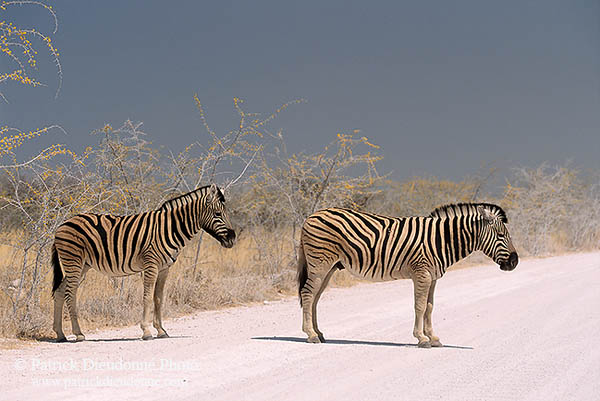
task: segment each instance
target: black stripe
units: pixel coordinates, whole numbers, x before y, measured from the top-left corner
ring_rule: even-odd
[[[462,223],[461,226],[460,230],[459,227],[459,217],[454,217],[452,218],[452,222],[453,232],[452,239],[454,246],[454,261],[458,261],[461,257],[460,254],[461,252],[460,239],[462,228]]]
[[[390,249],[390,257],[396,251],[398,242],[400,238],[403,231],[406,220],[407,219],[401,218],[397,219],[395,219],[395,222],[399,223],[398,224],[398,228],[395,235],[393,243]],[[389,265],[388,263],[388,266],[385,266],[383,270],[388,269],[391,275],[392,269],[393,271],[394,265]],[[384,273],[382,270],[382,280],[383,278]],[[398,254],[396,258],[397,259],[398,258]]]
[[[194,235],[194,228],[192,219],[193,209],[193,202],[191,202],[187,205],[186,206],[184,215],[185,219],[186,229],[186,234],[188,238],[188,240],[192,239]]]
[[[383,238],[381,238],[382,243],[380,255],[380,263],[382,272],[381,274],[382,278],[384,273],[386,264],[385,262],[387,245],[391,234],[391,221],[388,221],[389,225],[384,225],[382,228],[383,234]],[[373,269],[372,278],[374,278],[377,263],[375,263]]]
[[[131,223],[136,225],[135,230],[131,242],[132,246],[132,250],[127,264],[123,266],[123,272],[127,267],[131,268],[134,255],[138,254],[139,255],[145,245],[144,241],[138,242],[139,235],[143,228],[145,228],[146,234],[149,230],[148,225],[148,221],[150,218],[150,212],[139,215],[139,218]],[[138,252],[134,252],[136,248]]]
[[[357,250],[359,266],[358,267],[359,273],[361,273],[365,262],[364,257],[367,255],[363,255],[362,249],[351,240],[358,237],[367,248],[369,248],[369,241],[368,237],[363,234],[361,229],[355,225],[355,223],[351,220],[347,214],[341,213],[335,210],[328,210],[326,211],[340,218],[349,225],[352,232],[353,236],[345,239]],[[335,229],[341,235],[345,234],[337,230],[332,224],[331,228]]]
[[[79,255],[74,254],[68,250],[65,249],[61,247],[60,250],[60,254],[66,254],[70,256],[71,258],[75,259],[79,259],[82,257]]]
[[[441,263],[439,264],[443,264],[444,262],[443,257],[444,259],[444,250],[442,246],[442,224],[441,220],[437,219],[436,218],[435,224],[436,228],[435,239],[435,248],[437,256]]]
[[[65,242],[77,248],[80,248],[85,247],[85,244],[80,243],[67,238],[56,235],[55,238],[55,240],[60,240],[61,242]]]
[[[177,248],[183,247],[185,244],[184,240],[178,228],[182,225],[181,222],[178,211],[174,210],[171,214],[172,219],[171,223],[171,228],[174,234],[174,238],[177,243]]]
[[[122,223],[123,219],[121,218],[115,219],[111,216],[107,215],[107,219],[112,222],[112,230],[113,252],[116,265],[116,270],[119,271],[121,270],[120,264],[119,253],[120,242],[119,241],[119,234],[122,228]]]
[[[100,257],[98,249],[96,246],[94,239],[88,235],[84,229],[79,225],[71,221],[66,221],[68,222],[63,223],[63,225],[71,228],[78,232],[79,234],[83,235],[91,247],[95,257],[95,260],[99,260]],[[83,215],[79,215],[80,218]]]
[[[405,225],[404,229],[408,230],[405,237],[404,241],[398,249],[398,252],[394,261],[393,266],[396,266],[399,260],[401,254],[408,244],[408,242],[413,231],[418,231],[418,226],[418,222],[415,217],[410,217],[405,220],[410,224]],[[410,251],[406,253],[408,258],[410,255]],[[418,237],[416,235],[414,239],[418,241]],[[411,223],[415,223],[414,228]]]
[[[451,252],[450,241],[451,241],[450,234],[450,219],[445,217],[444,222],[444,243],[445,245],[443,250],[441,251],[444,253],[446,261],[445,260],[444,266],[448,266],[452,264],[453,260]]]
[[[160,223],[158,223],[162,225],[162,233],[163,235],[162,242],[166,244],[168,248],[174,249],[178,249],[178,247],[172,243],[170,238],[169,237],[169,230],[167,222],[168,220],[166,215],[166,211],[161,217],[162,217]]]
[[[124,228],[123,233],[123,239],[121,243],[122,249],[122,256],[123,260],[119,267],[120,271],[125,271],[125,265],[127,257],[128,248],[129,242],[130,244],[129,234],[131,230],[136,224],[136,219],[140,217],[140,215],[136,215],[132,216],[128,216],[123,219],[121,224],[122,224]],[[134,249],[134,244],[132,244],[132,249]]]
[[[81,215],[81,217],[87,221],[90,226],[94,228],[98,235],[100,239],[103,250],[104,256],[110,270],[113,271],[112,263],[109,254],[108,236],[106,231],[102,225],[101,216],[93,215],[96,219],[97,223],[94,223],[94,219],[88,215]]]
[[[372,243],[367,239],[365,242],[369,251],[371,264],[369,266],[365,266],[365,274],[374,267],[377,261],[376,247],[377,243],[380,239],[381,230],[379,229],[370,222],[367,217],[372,217],[372,215],[361,214],[353,211],[348,211],[350,215],[353,215],[356,219],[360,221],[373,233],[375,238]]]
[[[357,245],[344,233],[335,225],[326,219],[321,216],[312,216],[324,225],[328,227],[338,234],[346,239],[348,243],[355,251],[357,255],[358,259],[359,267],[362,266],[363,261],[363,257],[361,248]],[[355,260],[350,257],[349,262],[351,263]]]

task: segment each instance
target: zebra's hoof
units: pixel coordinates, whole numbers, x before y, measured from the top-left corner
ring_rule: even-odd
[[[80,335],[76,335],[76,339],[75,342],[81,342],[85,340],[85,336],[82,334],[78,334]]]
[[[142,338],[142,340],[146,341],[151,340],[152,340],[155,338],[151,335],[144,335]]]
[[[418,343],[418,347],[421,348],[431,348],[432,346],[432,344],[428,341],[421,341]]]
[[[57,337],[56,341],[57,343],[61,343],[68,342],[67,338],[64,336],[60,337]]]
[[[312,337],[308,337],[307,342],[310,343],[319,343],[324,342],[324,338],[322,341],[318,336],[314,336]]]
[[[443,344],[438,340],[432,340],[431,342],[431,346],[434,347],[443,347]]]
[[[157,338],[168,338],[170,337],[166,332],[162,332],[164,333],[157,335]]]

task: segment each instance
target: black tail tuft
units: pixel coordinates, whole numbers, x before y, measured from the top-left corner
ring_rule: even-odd
[[[301,307],[302,305],[301,291],[306,283],[308,276],[307,268],[307,264],[305,256],[302,241],[301,243],[298,252],[297,278],[298,284],[298,294]]]
[[[52,294],[56,291],[62,282],[64,278],[62,270],[60,264],[60,262],[57,251],[55,246],[53,244],[52,250],[52,254],[51,261],[53,268],[53,283]]]

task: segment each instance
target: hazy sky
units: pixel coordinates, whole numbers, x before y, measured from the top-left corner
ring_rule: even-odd
[[[54,99],[57,82],[50,64],[41,64],[47,88],[30,89],[10,84],[1,88],[11,103],[0,105],[0,122],[26,130],[50,124],[61,124],[69,137],[56,133],[49,142],[69,142],[76,150],[93,141],[88,132],[107,123],[117,126],[126,119],[141,121],[154,142],[177,151],[194,140],[206,138],[192,98],[196,92],[204,104],[211,125],[222,130],[233,128],[237,120],[231,103],[234,96],[245,98],[247,111],[269,112],[285,101],[303,97],[308,102],[289,108],[270,127],[283,130],[290,151],[316,151],[335,138],[336,133],[358,129],[380,148],[385,158],[379,169],[401,179],[416,175],[432,175],[455,179],[477,171],[484,162],[500,167],[533,166],[543,161],[561,163],[569,159],[582,168],[600,168],[600,0],[467,1],[135,1],[92,1],[60,0],[50,2],[58,14],[60,25],[54,42],[60,51],[65,80],[58,99]],[[49,33],[52,19],[40,8],[22,5],[7,13],[24,26],[32,23]],[[0,72],[13,67],[6,58],[0,58]]]

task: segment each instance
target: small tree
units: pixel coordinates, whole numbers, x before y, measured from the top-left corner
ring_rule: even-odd
[[[168,184],[164,180],[159,151],[151,146],[151,142],[145,140],[146,134],[141,130],[142,122],[136,123],[126,120],[121,127],[115,129],[107,123],[102,129],[93,131],[93,135],[101,136],[98,147],[94,149],[90,147],[86,150],[93,161],[93,170],[88,171],[88,182],[94,182],[96,206],[94,211],[121,214],[135,214],[154,208],[163,200],[162,192]]]
[[[10,215],[10,220],[14,225],[10,228],[4,227],[0,241],[1,245],[8,245],[16,251],[13,255],[15,269],[10,272],[12,276],[4,279],[13,283],[11,292],[3,290],[11,302],[12,321],[19,326],[16,331],[22,335],[28,335],[31,330],[37,331],[43,320],[35,313],[39,311],[41,284],[48,271],[49,248],[57,228],[65,219],[87,202],[86,193],[81,191],[82,187],[81,182],[83,162],[81,158],[62,146],[55,145],[47,149],[35,158],[25,163],[6,166],[2,166],[5,178],[4,192],[0,197],[2,213]]]
[[[38,1],[16,1],[1,1],[0,6],[0,16],[5,13],[7,9],[16,6],[30,5],[44,8],[53,20],[54,28],[51,34],[43,34],[37,27],[23,27],[9,19],[1,19],[0,24],[0,55],[10,60],[13,67],[7,71],[0,71],[0,85],[9,81],[16,82],[20,84],[36,87],[45,85],[33,76],[37,70],[38,63],[36,42],[41,42],[49,54],[56,67],[58,79],[58,84],[55,97],[58,97],[62,84],[62,68],[57,48],[52,44],[52,36],[58,31],[58,21],[57,16],[51,6]],[[0,90],[0,97],[7,102],[5,95]]]

